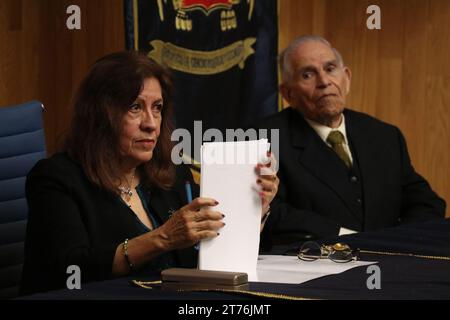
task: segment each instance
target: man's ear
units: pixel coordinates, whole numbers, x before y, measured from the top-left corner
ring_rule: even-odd
[[[345,77],[346,75],[345,88],[345,93],[348,94],[350,90],[351,81],[352,75],[351,71],[348,67],[344,67]]]
[[[288,86],[284,83],[283,83],[279,86],[280,92],[281,94],[284,99],[290,104],[291,100],[291,91]]]

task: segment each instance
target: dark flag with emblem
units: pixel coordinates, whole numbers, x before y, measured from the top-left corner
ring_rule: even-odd
[[[277,111],[279,104],[277,90],[277,0],[125,0],[125,14],[127,41],[127,48],[147,52],[148,56],[172,68],[175,82],[174,99],[176,128],[186,128],[194,138],[194,120],[201,121],[201,132],[197,121],[196,135],[210,128],[220,129],[225,139],[225,129],[246,128],[258,119]],[[198,154],[199,150],[195,150],[195,159],[199,161]]]

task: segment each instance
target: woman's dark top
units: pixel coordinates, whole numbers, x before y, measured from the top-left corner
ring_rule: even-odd
[[[29,213],[25,246],[25,259],[21,287],[22,295],[66,287],[66,282],[69,276],[66,269],[71,265],[76,265],[80,267],[82,282],[105,280],[112,278],[112,265],[117,246],[127,238],[131,239],[149,231],[131,210],[119,197],[100,189],[88,180],[80,165],[64,153],[59,153],[48,159],[39,161],[27,176],[26,191]],[[170,216],[175,211],[188,203],[185,187],[186,180],[191,183],[194,199],[198,194],[198,187],[194,182],[189,169],[183,165],[176,168],[176,182],[170,190],[138,186],[138,193],[149,216],[156,226],[162,225]],[[169,267],[196,267],[197,252],[192,248],[178,250],[159,256],[140,269],[139,273],[148,275]]]

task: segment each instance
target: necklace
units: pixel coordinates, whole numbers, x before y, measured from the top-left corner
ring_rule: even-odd
[[[133,182],[135,175],[135,170],[132,175],[131,182],[128,187],[123,186],[119,186],[118,188],[120,192],[121,195],[126,195],[131,198],[133,194],[132,189]]]

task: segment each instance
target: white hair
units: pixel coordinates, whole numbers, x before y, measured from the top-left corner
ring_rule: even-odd
[[[334,52],[337,61],[340,65],[344,66],[344,62],[342,57],[340,53],[334,48],[332,46],[326,39],[320,36],[314,35],[305,35],[296,38],[289,44],[287,48],[282,51],[279,56],[279,62],[281,73],[283,83],[289,82],[292,78],[293,73],[292,68],[290,57],[292,53],[301,45],[304,43],[313,41],[320,42],[328,46]]]

